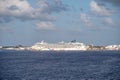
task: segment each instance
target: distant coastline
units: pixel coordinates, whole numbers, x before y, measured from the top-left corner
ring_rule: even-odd
[[[115,45],[101,46],[87,45],[86,44],[74,41],[73,41],[66,43],[64,41],[57,43],[53,44],[44,42],[45,41],[40,41],[42,42],[35,43],[34,45],[30,46],[24,46],[20,45],[14,46],[0,46],[0,50],[19,50],[17,51],[21,50],[25,50],[36,51],[92,51],[107,50],[120,50],[120,45]]]

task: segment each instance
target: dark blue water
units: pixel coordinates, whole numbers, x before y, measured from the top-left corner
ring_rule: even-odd
[[[79,51],[73,52],[75,51],[69,52],[42,52],[24,51],[0,51],[0,80],[120,80],[120,51],[85,51],[77,52]]]

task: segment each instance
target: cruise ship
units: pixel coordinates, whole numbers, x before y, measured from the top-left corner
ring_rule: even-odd
[[[43,41],[42,41],[40,42],[39,42],[33,45],[31,48],[33,50],[47,51],[52,51],[50,50],[55,51],[69,51],[82,50],[87,50],[88,46],[87,46],[83,43],[78,42],[74,41],[73,41],[66,43],[63,41],[58,43],[52,44],[53,43],[49,44],[51,43],[47,43]]]

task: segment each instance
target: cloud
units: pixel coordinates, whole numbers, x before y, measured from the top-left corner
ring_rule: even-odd
[[[103,23],[103,24],[108,25],[113,25],[113,20],[111,18],[107,17],[108,18],[104,18]]]
[[[13,0],[15,1],[11,0],[1,0],[0,3],[0,20],[5,21],[7,21],[7,19],[10,20],[12,20],[12,18],[27,18],[29,16],[30,18],[30,12],[32,12],[33,8],[30,6],[26,0],[21,1],[19,0]]]
[[[80,16],[80,20],[87,26],[91,26],[92,24],[90,20],[90,17],[85,14],[86,13],[81,13]]]
[[[96,1],[103,2],[104,2],[112,4],[120,8],[120,0],[98,0]]]
[[[9,22],[13,20],[14,19],[18,19],[23,21],[26,20],[33,20],[48,21],[53,20],[56,18],[50,14],[53,14],[51,13],[59,12],[67,10],[66,6],[63,5],[65,4],[62,4],[61,0],[60,1],[56,0],[50,0],[54,2],[52,3],[51,4],[48,0],[48,2],[44,0],[35,0],[36,2],[37,3],[33,5],[36,5],[36,7],[32,7],[28,1],[29,0],[0,0],[0,22]]]
[[[61,0],[49,0],[46,2],[43,0],[36,0],[38,6],[40,7],[45,7],[44,11],[48,12],[49,13],[56,12],[67,11],[68,10],[68,6],[63,4]],[[41,5],[42,3],[42,6]]]
[[[104,6],[100,5],[98,5],[95,1],[91,1],[90,4],[91,11],[96,15],[101,16],[108,16],[112,15],[112,11]]]
[[[41,21],[43,22],[36,23],[35,25],[37,29],[44,30],[55,30],[55,26],[52,22],[48,21],[47,22]]]

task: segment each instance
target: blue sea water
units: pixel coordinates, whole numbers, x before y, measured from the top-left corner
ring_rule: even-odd
[[[44,52],[26,51],[0,51],[0,80],[120,80],[120,51],[61,51],[57,52],[53,51]]]

